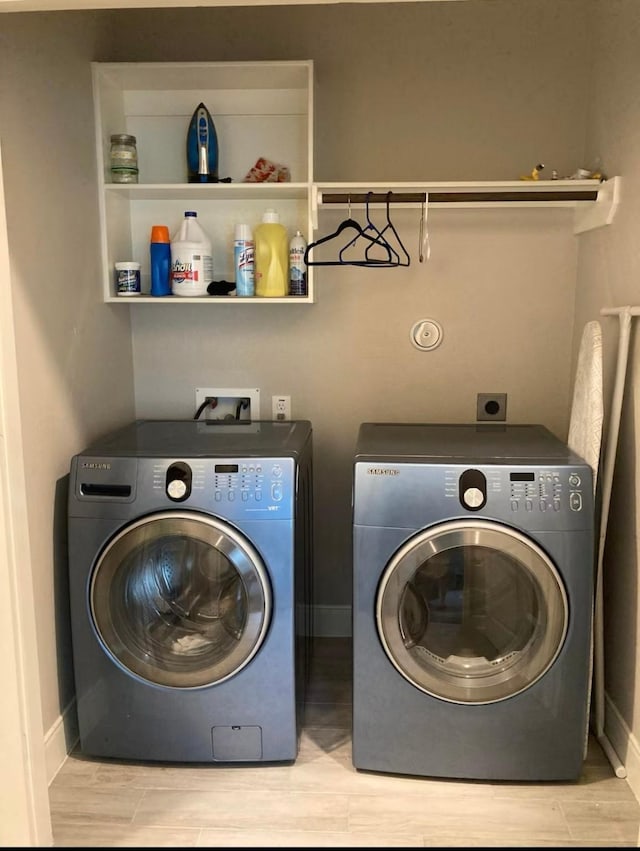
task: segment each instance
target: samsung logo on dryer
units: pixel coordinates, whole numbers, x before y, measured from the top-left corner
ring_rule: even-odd
[[[107,462],[100,462],[82,461],[81,467],[85,469],[104,470],[111,470],[111,463]]]
[[[392,468],[388,468],[370,467],[366,471],[367,475],[392,477],[399,475],[400,470]]]

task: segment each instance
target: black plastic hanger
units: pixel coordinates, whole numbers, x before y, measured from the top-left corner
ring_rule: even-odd
[[[393,251],[385,240],[379,241],[379,235],[374,237],[366,232],[366,228],[362,227],[359,222],[352,218],[349,211],[349,217],[341,222],[334,232],[307,245],[304,257],[304,262],[308,266],[356,265],[370,267],[376,267],[393,265]],[[361,236],[370,244],[375,243],[386,251],[386,258],[382,260],[369,259],[365,257],[361,260],[344,260],[342,254]],[[310,259],[310,251],[320,245],[330,242],[348,230],[355,230],[355,236],[340,249],[336,259],[323,261]]]
[[[401,251],[403,256],[402,258],[394,250],[394,253],[398,259],[398,261],[396,265],[408,267],[410,264],[410,257],[397,231],[390,218],[390,202],[393,193],[389,190],[386,197],[386,209],[387,223],[379,233],[382,238],[388,242],[384,236],[385,232],[390,229],[394,236]]]
[[[369,191],[366,195],[366,203],[365,212],[367,224],[362,230],[362,234],[358,235],[346,246],[340,252],[339,258],[348,264],[368,267],[372,266],[386,268],[400,265],[400,257],[371,219],[370,210],[370,204],[373,193]],[[345,257],[345,252],[353,247],[358,241],[361,236],[365,236],[370,242],[365,248],[364,259],[360,260],[350,260]],[[383,249],[386,253],[386,257],[375,257],[370,253],[376,249]],[[387,229],[386,225],[383,230]]]

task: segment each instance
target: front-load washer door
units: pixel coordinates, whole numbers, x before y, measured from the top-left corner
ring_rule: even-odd
[[[490,521],[449,521],[422,531],[399,549],[386,566],[377,592],[376,615],[378,633],[389,659],[408,681],[428,694],[450,702],[470,704],[499,702],[523,691],[541,678],[554,662],[564,642],[568,624],[567,598],[563,583],[552,561],[532,540],[505,526]]]
[[[92,572],[89,588],[89,605],[94,626],[104,648],[117,663],[136,677],[159,686],[175,688],[197,688],[222,682],[240,671],[256,654],[266,634],[271,614],[271,593],[266,569],[256,549],[237,531],[222,521],[202,514],[164,511],[142,519],[125,528],[111,540],[100,555]]]

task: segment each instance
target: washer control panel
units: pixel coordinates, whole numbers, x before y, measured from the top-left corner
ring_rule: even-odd
[[[270,514],[290,516],[293,510],[294,474],[294,463],[292,458],[240,458],[236,459],[220,458],[191,458],[187,460],[172,460],[158,459],[152,463],[151,484],[153,492],[175,503],[196,503],[229,517]]]

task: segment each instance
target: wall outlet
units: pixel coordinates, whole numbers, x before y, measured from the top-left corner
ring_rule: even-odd
[[[291,419],[291,396],[275,395],[272,398],[272,416],[273,420],[280,420],[282,421]]]
[[[257,388],[236,388],[203,387],[195,389],[196,414],[208,398],[216,399],[216,403],[209,403],[203,408],[198,418],[204,420],[238,420],[247,421],[260,419],[260,408],[259,404],[260,392]]]
[[[477,393],[477,421],[506,421],[507,399],[507,393]]]

